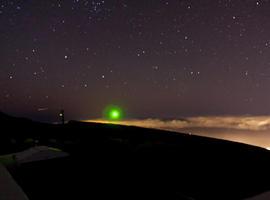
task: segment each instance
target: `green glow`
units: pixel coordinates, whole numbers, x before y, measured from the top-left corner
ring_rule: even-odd
[[[119,120],[121,120],[123,116],[123,114],[122,109],[117,106],[110,106],[106,107],[104,111],[104,115],[106,119],[114,121]]]
[[[112,110],[110,114],[111,118],[114,119],[118,119],[120,114],[119,114],[118,110]]]

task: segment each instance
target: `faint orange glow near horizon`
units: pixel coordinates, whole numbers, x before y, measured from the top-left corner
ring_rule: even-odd
[[[135,119],[116,121],[111,121],[102,119],[86,120],[82,120],[85,122],[103,123],[110,124],[116,124],[120,125],[133,126],[158,129],[178,132],[182,133],[186,133],[196,135],[221,139],[243,143],[261,147],[265,148],[270,150],[270,116],[215,116],[205,116],[201,117],[191,117],[179,120],[179,119],[170,120],[152,119]]]

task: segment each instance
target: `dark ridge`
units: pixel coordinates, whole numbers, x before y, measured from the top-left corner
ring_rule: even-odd
[[[25,118],[14,117],[4,113],[0,111],[0,120],[3,125],[5,123],[12,124],[10,123],[23,124],[25,125],[32,122],[32,120]]]

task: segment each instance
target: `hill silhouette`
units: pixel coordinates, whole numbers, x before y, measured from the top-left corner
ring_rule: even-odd
[[[61,199],[69,198],[80,199],[141,199],[145,198],[150,199],[241,199],[255,195],[270,189],[270,176],[269,172],[270,166],[270,153],[265,149],[244,144],[209,138],[152,129],[105,124],[88,123],[73,121],[63,125],[44,124],[25,119],[15,118],[0,113],[1,133],[0,137],[1,145],[0,150],[1,154],[17,152],[38,144],[59,148],[71,155],[69,157],[25,164],[9,169],[12,175],[28,196],[30,200]]]

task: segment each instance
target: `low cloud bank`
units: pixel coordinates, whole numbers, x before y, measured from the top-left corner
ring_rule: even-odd
[[[207,117],[203,116],[204,117],[190,117],[182,119],[163,120],[159,119],[133,119],[121,121],[117,121],[113,122],[100,119],[94,120],[83,120],[88,122],[109,123],[125,125],[159,129],[190,133],[192,134],[216,138],[229,140],[239,142],[245,143],[266,148],[270,147],[270,116],[211,116]]]
[[[169,120],[153,119],[133,119],[113,122],[100,119],[94,120],[85,120],[91,122],[111,123],[125,125],[137,126],[151,128],[167,129],[176,130],[186,128],[221,128],[241,130],[262,131],[270,129],[270,116],[248,116],[230,117],[232,116],[220,117],[221,116],[216,117],[210,116],[212,117],[192,117],[178,120],[178,119]]]

